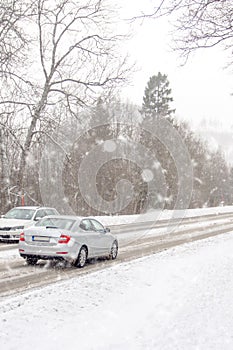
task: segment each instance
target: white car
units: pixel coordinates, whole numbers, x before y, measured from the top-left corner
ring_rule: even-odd
[[[20,256],[26,259],[27,263],[32,265],[36,264],[39,259],[47,260],[51,259],[56,260],[64,260],[73,264],[78,267],[83,267],[85,264],[87,259],[101,257],[107,257],[111,259],[116,259],[118,251],[118,240],[110,232],[110,228],[105,228],[100,222],[93,218],[87,217],[65,216],[50,216],[42,219],[32,227],[26,229],[20,234],[19,249]]]
[[[53,215],[58,215],[57,209],[53,208],[42,207],[32,206],[23,206],[21,207],[16,207],[12,209],[0,218],[0,241],[8,242],[11,241],[19,241],[20,234],[24,228],[28,227],[33,225],[44,216]]]

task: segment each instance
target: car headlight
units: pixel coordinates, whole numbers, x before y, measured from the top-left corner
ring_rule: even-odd
[[[17,227],[13,227],[9,230],[11,231],[15,231],[20,230],[24,228],[24,226],[15,226]]]

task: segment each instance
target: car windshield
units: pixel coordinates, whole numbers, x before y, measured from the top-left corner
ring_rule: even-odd
[[[75,220],[70,219],[58,218],[43,218],[45,219],[41,219],[35,226],[39,226],[53,228],[58,228],[63,229],[70,230],[73,225],[75,221]]]
[[[35,212],[35,210],[31,209],[18,208],[14,208],[12,209],[4,215],[4,218],[11,219],[18,219],[27,220],[31,220]]]

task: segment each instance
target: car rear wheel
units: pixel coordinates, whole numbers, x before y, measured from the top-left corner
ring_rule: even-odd
[[[86,247],[83,246],[83,248],[82,246],[79,252],[78,257],[75,263],[75,266],[78,267],[82,268],[86,264],[87,258],[87,251]]]
[[[29,257],[26,258],[26,263],[29,265],[36,265],[36,264],[38,260],[37,258]]]
[[[118,252],[118,245],[117,241],[114,241],[112,245],[110,255],[110,259],[111,259],[113,260],[117,258]]]

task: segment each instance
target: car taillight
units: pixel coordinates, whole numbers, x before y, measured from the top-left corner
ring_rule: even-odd
[[[25,241],[24,232],[22,232],[21,234],[20,232],[20,236],[19,240],[21,241]]]
[[[61,243],[66,244],[70,241],[71,237],[68,235],[64,235],[62,234],[59,239],[58,243]]]

